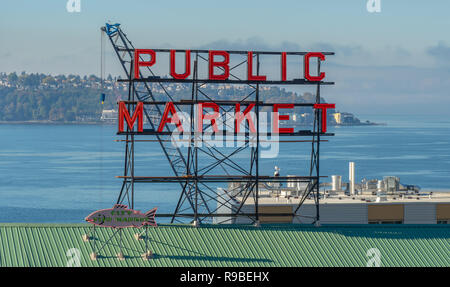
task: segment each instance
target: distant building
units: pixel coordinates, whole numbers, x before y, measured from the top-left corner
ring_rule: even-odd
[[[118,112],[114,109],[109,109],[111,110],[103,110],[102,113],[100,120],[103,121],[116,121],[118,116]]]
[[[352,114],[353,113],[341,112],[336,112],[331,114],[332,115],[331,120],[334,120],[336,124],[340,125],[353,124],[359,124],[360,122],[361,121]]]
[[[349,113],[341,113],[341,124],[351,124],[360,123],[360,120],[356,118],[353,114]]]
[[[337,113],[332,114],[334,119],[336,123],[337,124],[341,124],[341,113],[337,112]]]

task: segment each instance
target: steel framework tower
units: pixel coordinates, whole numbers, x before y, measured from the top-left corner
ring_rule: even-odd
[[[321,111],[315,108],[313,130],[281,134],[279,136],[302,136],[310,138],[296,142],[312,142],[310,170],[308,175],[295,177],[265,176],[261,175],[259,170],[260,148],[260,124],[259,113],[261,107],[272,105],[260,101],[260,83],[241,79],[234,71],[247,63],[247,51],[227,51],[233,56],[240,59],[238,64],[230,68],[230,77],[226,80],[204,80],[199,77],[199,64],[208,62],[208,50],[191,50],[194,60],[192,78],[183,80],[157,77],[150,67],[142,67],[139,80],[133,78],[134,47],[118,24],[108,24],[100,29],[107,35],[125,73],[126,78],[119,81],[128,83],[128,97],[125,103],[130,113],[134,111],[138,102],[144,102],[143,114],[151,128],[138,133],[129,129],[119,134],[124,135],[125,150],[124,169],[123,175],[118,177],[124,180],[116,203],[123,203],[127,201],[130,208],[134,208],[135,183],[177,183],[180,187],[180,194],[174,212],[170,214],[159,214],[158,216],[170,217],[172,222],[185,222],[186,219],[195,223],[207,222],[213,218],[224,218],[242,216],[250,219],[255,223],[259,223],[259,217],[265,214],[259,212],[258,203],[260,183],[283,182],[287,180],[306,183],[306,188],[302,191],[299,203],[293,214],[269,214],[284,216],[303,216],[297,212],[307,197],[313,197],[316,207],[315,221],[319,222],[319,189],[320,177],[319,162],[321,137],[334,134],[321,132]],[[226,152],[202,140],[202,136],[210,129],[212,125],[204,125],[203,129],[204,133],[199,134],[194,132],[194,104],[213,102],[220,105],[220,114],[225,118],[225,114],[232,111],[236,102],[246,106],[254,104],[256,116],[256,133],[243,132],[233,134],[235,140],[244,142],[230,152]],[[158,177],[135,175],[135,142],[158,141],[174,175]],[[177,112],[186,112],[190,118],[189,123],[193,129],[188,134],[187,147],[174,146],[172,140],[173,130],[166,124],[162,132],[157,132],[158,124],[163,116],[165,102],[173,102]],[[207,89],[208,84],[245,84],[250,92],[238,100],[229,101],[217,100]],[[317,85],[315,103],[294,103],[294,106],[312,107],[320,102],[320,85],[330,85],[334,82],[310,82],[303,79],[295,79],[291,81],[265,81],[263,85]],[[180,83],[190,85],[190,99],[177,99],[167,87],[167,83]],[[254,52],[254,62],[256,62],[256,74],[260,74],[260,57],[266,55],[274,55],[276,52]],[[228,188],[218,190],[217,185],[232,182],[240,182],[240,191],[232,190]],[[248,198],[253,198],[255,212],[245,213],[241,210]],[[152,92],[152,85],[156,85],[164,93],[163,100]],[[152,136],[151,140],[141,140],[134,138],[143,135]],[[287,52],[288,55],[304,56],[306,52]],[[170,53],[168,49],[153,49],[160,53]],[[247,158],[245,163],[236,159],[244,154]],[[320,75],[320,60],[316,70]],[[323,55],[335,55],[331,52],[324,52]],[[229,208],[229,212],[223,213],[224,208]],[[221,125],[226,126],[228,122],[222,121]]]

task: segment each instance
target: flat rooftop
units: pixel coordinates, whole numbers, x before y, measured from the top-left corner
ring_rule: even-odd
[[[370,256],[366,255],[370,248],[377,248],[381,255],[381,266],[450,266],[450,225],[342,225],[315,227],[310,225],[278,224],[264,225],[257,227],[242,225],[203,225],[197,228],[187,225],[164,225],[154,228],[149,228],[148,243],[154,254],[154,259],[146,260],[141,259],[145,244],[143,240],[136,240],[133,234],[143,230],[132,228],[125,229],[123,235],[123,252],[126,260],[119,260],[115,255],[120,251],[116,240],[112,240],[99,255],[96,261],[91,261],[89,255],[92,251],[90,243],[83,241],[82,235],[88,233],[91,226],[86,224],[0,224],[0,266],[66,266],[69,259],[68,250],[74,248],[80,251],[80,266],[105,266],[120,267],[131,266],[154,267],[166,267],[187,266],[191,267],[228,266],[238,267],[253,266],[269,267],[274,266],[366,266]],[[114,231],[108,228],[96,228],[97,235],[94,241],[99,245],[107,241]]]
[[[434,192],[431,198],[427,195],[405,195],[403,198],[399,195],[387,195],[384,201],[379,202],[379,204],[394,203],[450,203],[450,193],[446,192],[442,192],[438,193]],[[365,194],[352,196],[348,196],[342,193],[341,193],[322,198],[319,199],[320,204],[348,204],[375,203],[377,196],[370,194]],[[282,196],[276,197],[262,196],[258,198],[259,204],[275,205],[288,204],[297,204],[301,201],[299,197],[296,198],[292,196],[288,197]],[[254,204],[254,200],[252,197],[248,197],[245,204]],[[304,204],[313,204],[315,200],[311,199],[306,199]],[[240,196],[235,199],[241,200]]]

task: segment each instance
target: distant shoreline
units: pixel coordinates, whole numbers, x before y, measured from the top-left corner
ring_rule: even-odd
[[[330,126],[387,126],[387,123],[372,123],[374,122],[367,123],[361,122],[363,123],[353,124],[340,124],[336,125],[330,124]]]
[[[109,121],[108,122],[102,121],[60,121],[40,120],[36,120],[34,121],[0,121],[0,125],[3,124],[37,124],[60,125],[74,125],[78,124],[83,125],[115,125],[118,123]],[[344,126],[387,126],[387,123],[375,123],[371,122],[369,123],[361,122],[363,123],[347,124],[329,124],[329,126],[337,127]],[[311,125],[294,124],[294,126],[309,126]]]
[[[77,124],[86,125],[109,124],[101,121],[71,121],[67,122],[63,121],[56,121],[44,120],[42,121],[0,121],[0,125],[3,124],[39,124],[58,125],[73,125]]]

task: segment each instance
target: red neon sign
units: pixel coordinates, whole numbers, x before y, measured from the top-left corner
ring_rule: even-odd
[[[124,130],[124,117],[126,121],[129,129],[132,130],[137,119],[138,123],[138,132],[143,132],[143,102],[138,102],[132,117],[131,118],[128,110],[124,102],[119,102],[119,114],[118,112],[119,119],[118,124],[119,122],[119,132],[123,132]]]
[[[156,54],[153,50],[149,49],[135,49],[134,56],[134,77],[137,79],[141,78],[140,77],[139,67],[145,67],[145,66],[149,67],[155,64],[156,62]],[[150,61],[141,61],[140,56],[141,54],[145,54],[150,56]]]
[[[180,120],[178,116],[175,108],[173,102],[168,102],[166,105],[161,121],[158,128],[158,132],[162,132],[166,123],[169,123],[176,124],[177,129],[181,132],[183,132],[183,128]],[[168,117],[169,111],[172,115],[172,117]]]
[[[281,79],[282,81],[286,81],[287,76],[286,67],[286,56],[287,56],[286,52],[282,52],[281,55]]]
[[[207,102],[203,103],[199,103],[198,106],[197,126],[197,130],[200,132],[203,131],[203,121],[206,120],[210,120],[213,128],[214,132],[218,132],[218,128],[217,125],[216,120],[219,116],[219,107],[216,103],[210,102]],[[211,114],[204,114],[203,111],[204,108],[213,108],[214,112],[211,116]]]
[[[335,109],[335,104],[328,104],[322,103],[324,104],[314,104],[314,108],[317,109],[321,109],[322,115],[321,121],[322,123],[322,127],[321,131],[322,133],[326,133],[327,129],[327,115],[326,110],[329,108]]]
[[[229,75],[229,53],[228,53],[224,51],[209,51],[209,79],[212,80],[224,80],[228,79]],[[223,69],[224,73],[221,75],[215,75],[214,72],[214,67],[220,67]],[[221,62],[216,62],[214,58],[216,56],[222,56],[224,60]]]
[[[230,54],[231,52],[215,50],[210,50],[208,53],[208,80],[224,81],[229,79],[230,73]],[[151,49],[134,49],[134,79],[140,79],[140,67],[150,67],[156,64],[156,52]],[[170,50],[170,74],[173,79],[184,80],[188,78],[191,74],[191,50],[185,50],[185,64],[184,73],[180,74],[175,71],[176,63],[175,59],[176,54],[176,50]],[[304,54],[303,64],[304,70],[304,79],[310,82],[315,82],[322,81],[325,77],[325,73],[323,72],[316,76],[310,75],[310,62],[311,58],[316,58],[320,61],[325,61],[325,54],[318,52],[311,52]],[[267,76],[263,75],[255,75],[253,68],[253,56],[255,52],[249,51],[247,53],[247,81],[254,81],[263,82],[267,81]],[[280,60],[281,65],[280,68],[281,73],[280,80],[281,82],[287,81],[287,63],[286,59],[288,52],[280,52],[281,57]],[[141,55],[148,55],[151,59],[147,61],[141,59]],[[219,68],[223,73],[219,74],[215,74],[215,68]],[[218,59],[220,56],[222,60]]]
[[[255,81],[266,81],[266,76],[264,76],[258,75],[260,76],[253,75],[253,52],[248,52],[247,55],[247,64],[248,62],[247,69],[247,79],[250,81],[254,80]]]
[[[274,116],[272,122],[273,126],[272,128],[274,133],[293,133],[293,128],[279,128],[279,121],[282,120],[289,120],[289,115],[279,115],[278,109],[292,109],[294,108],[294,104],[274,104],[273,107]]]
[[[175,50],[171,50],[170,53],[170,75],[175,79],[186,79],[190,74],[191,69],[190,67],[191,59],[190,54],[190,50],[186,50],[185,53],[185,73],[181,74],[177,74],[175,70],[175,56],[176,52]]]
[[[324,61],[325,60],[325,56],[321,53],[315,52],[313,52],[306,54],[304,58],[304,78],[310,81],[320,81],[325,78],[325,73],[323,72],[321,72],[319,76],[311,76],[310,73],[310,58],[315,57],[319,59],[320,61]]]
[[[240,103],[236,103],[235,108],[235,130],[238,134],[240,131],[240,125],[243,120],[246,119],[249,125],[249,128],[252,133],[256,133],[256,129],[250,114],[250,112],[253,108],[256,105],[253,103],[248,105],[244,112],[240,112]]]
[[[215,133],[219,132],[217,121],[220,116],[219,112],[220,108],[218,104],[211,102],[203,102],[198,104],[197,115],[197,132],[203,132],[203,121],[209,121]],[[138,102],[131,118],[125,102],[119,102],[119,133],[124,132],[124,118],[127,123],[129,130],[132,131],[136,120],[138,123],[138,128],[137,132],[143,132],[143,102]],[[272,132],[276,134],[289,133],[294,133],[294,128],[279,128],[279,121],[286,121],[290,120],[290,115],[279,115],[279,109],[293,109],[295,105],[287,102],[282,104],[273,104]],[[251,116],[251,112],[255,105],[254,103],[250,103],[242,113],[240,103],[235,103],[235,125],[234,129],[236,133],[240,132],[241,123],[246,119],[250,132],[256,133],[256,129],[255,124]],[[166,124],[175,124],[179,132],[184,132],[181,121],[178,115],[173,102],[167,102],[164,111],[162,118],[157,130],[158,133],[162,133]],[[312,108],[321,110],[321,132],[326,134],[327,128],[327,109],[334,109],[336,104],[321,103],[323,104],[314,104]],[[205,109],[212,109],[213,113],[205,113]],[[173,115],[170,118],[169,114]]]

